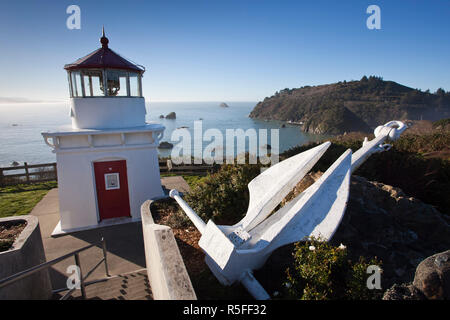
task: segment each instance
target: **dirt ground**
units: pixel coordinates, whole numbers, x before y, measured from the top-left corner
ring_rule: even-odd
[[[20,234],[26,226],[26,222],[22,222],[18,223],[14,223],[4,223],[0,224],[0,252],[9,250],[12,246],[15,240]]]

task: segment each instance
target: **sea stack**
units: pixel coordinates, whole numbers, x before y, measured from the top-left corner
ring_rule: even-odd
[[[174,112],[169,112],[171,113],[167,114],[165,118],[168,119],[176,119],[176,113]]]

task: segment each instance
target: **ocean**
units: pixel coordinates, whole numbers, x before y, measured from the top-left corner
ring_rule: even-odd
[[[203,134],[207,129],[214,128],[219,129],[225,138],[225,129],[268,129],[268,144],[270,144],[270,129],[279,129],[279,147],[281,152],[298,145],[302,145],[311,141],[316,141],[324,138],[323,136],[313,135],[301,132],[299,126],[286,124],[286,128],[280,128],[284,122],[255,120],[247,117],[257,102],[230,102],[228,108],[219,107],[221,102],[152,102],[146,104],[147,110],[147,121],[162,123],[166,128],[162,141],[175,142],[171,140],[172,134],[177,128],[187,127],[193,137],[194,121],[202,119]],[[26,103],[0,104],[0,167],[10,166],[13,161],[22,163],[34,164],[52,162],[56,160],[55,155],[44,142],[41,132],[57,130],[60,126],[70,124],[69,107],[69,102],[65,103]],[[176,120],[159,119],[160,114],[165,116],[171,112],[176,112]],[[172,150],[158,150],[159,154],[164,157],[169,156]],[[203,142],[204,149],[210,142]],[[192,146],[194,149],[194,141],[192,140]],[[248,150],[248,143],[245,148]]]

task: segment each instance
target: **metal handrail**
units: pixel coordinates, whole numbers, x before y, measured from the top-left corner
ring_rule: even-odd
[[[80,277],[80,288],[83,298],[86,299],[85,284],[86,284],[85,280],[104,262],[106,276],[110,277],[108,268],[107,259],[106,243],[103,236],[100,241],[76,250],[57,258],[47,262],[38,265],[5,278],[0,280],[0,289],[22,279],[42,270],[46,269],[53,265],[70,257],[74,256],[76,265],[80,271],[79,279]],[[103,258],[89,271],[87,273],[85,277],[82,276],[81,269],[81,265],[79,255],[79,253],[86,250],[100,244],[101,244],[103,253]],[[71,289],[67,288],[57,289],[59,290],[53,290],[53,293],[60,292],[66,290],[70,290],[59,300],[66,300],[77,288],[75,287]]]

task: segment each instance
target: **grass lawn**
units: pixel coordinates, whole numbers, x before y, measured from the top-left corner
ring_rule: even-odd
[[[22,184],[4,187],[0,187],[0,218],[4,217],[29,214],[34,207],[50,189],[57,187],[57,181],[51,181],[49,182],[30,184]],[[187,175],[183,175],[183,177],[190,186],[191,188],[203,178],[203,176]],[[171,176],[177,174],[166,174],[160,176]]]
[[[50,189],[57,187],[57,181],[51,181],[49,182],[30,184],[23,184],[4,187],[0,187],[0,217],[4,217],[28,214]]]

